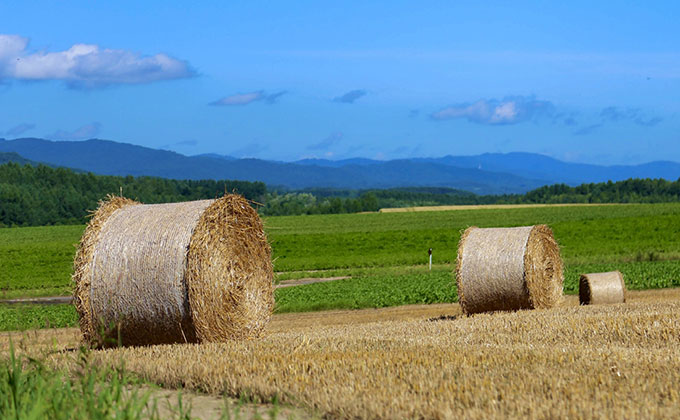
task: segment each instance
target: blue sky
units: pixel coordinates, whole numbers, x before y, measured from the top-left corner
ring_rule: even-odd
[[[521,151],[543,153],[563,160],[609,164],[641,163],[653,160],[680,160],[680,8],[679,2],[482,2],[302,2],[156,2],[29,1],[0,3],[0,138],[40,137],[58,140],[109,139],[188,154],[213,153],[289,161],[310,157],[337,159],[360,156],[379,159]]]

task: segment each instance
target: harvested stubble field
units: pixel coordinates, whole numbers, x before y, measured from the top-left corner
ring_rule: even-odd
[[[576,296],[568,296],[560,307],[554,309],[462,316],[458,304],[399,307],[367,310],[275,315],[264,339],[222,344],[176,345],[113,349],[91,353],[92,364],[124,367],[144,378],[167,387],[184,387],[214,394],[247,395],[266,401],[276,399],[330,418],[512,418],[672,418],[680,414],[680,294],[680,289],[631,292],[627,304],[580,307]],[[55,330],[53,340],[48,332],[29,333],[24,340],[35,342],[34,351],[44,348],[58,349],[76,345],[76,330]],[[61,365],[69,353],[52,356]]]

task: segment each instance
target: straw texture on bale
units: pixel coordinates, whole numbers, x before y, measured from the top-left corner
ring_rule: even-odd
[[[563,277],[563,268],[558,245],[550,228],[545,225],[508,228],[483,228],[471,227],[464,231],[459,242],[456,271],[456,279],[460,304],[464,313],[468,314],[491,311],[543,308],[549,308],[558,304],[562,297]]]
[[[581,305],[621,303],[625,302],[626,289],[622,273],[618,271],[584,274],[580,276],[579,287],[579,300]]]
[[[120,197],[110,197],[99,206],[82,237],[74,263],[75,303],[85,341],[97,346],[110,344],[139,345],[184,342],[221,341],[259,336],[270,319],[273,308],[273,272],[270,249],[260,218],[245,199],[236,195],[227,195],[220,199],[177,203],[145,205]]]

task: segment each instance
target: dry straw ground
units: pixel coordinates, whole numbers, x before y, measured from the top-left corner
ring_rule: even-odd
[[[518,418],[677,418],[680,408],[680,288],[630,293],[626,304],[591,306],[578,306],[578,298],[572,295],[554,309],[462,316],[458,305],[435,305],[354,311],[275,315],[264,339],[241,342],[170,345],[93,351],[93,362],[108,365],[121,364],[151,380],[169,387],[184,386],[209,393],[237,395],[245,392],[266,399],[274,397],[332,418]],[[58,332],[55,347],[66,346],[77,335],[73,332]],[[47,333],[38,333],[47,346]]]

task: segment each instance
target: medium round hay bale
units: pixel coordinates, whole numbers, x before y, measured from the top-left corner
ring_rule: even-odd
[[[545,225],[508,228],[484,228],[470,227],[462,234],[458,248],[456,275],[459,299],[463,312],[467,314],[491,311],[545,308],[554,307],[562,298],[563,276],[563,268],[558,245],[550,228]]]
[[[625,302],[626,289],[622,273],[619,271],[612,271],[612,272],[581,274],[579,284],[579,299],[581,305],[600,304],[621,303]]]
[[[95,346],[114,344],[135,345],[187,342],[219,341],[255,337],[260,334],[271,317],[274,301],[271,250],[258,215],[245,199],[236,195],[226,195],[220,199],[177,203],[145,205],[125,198],[112,197],[101,203],[83,234],[74,262],[75,303],[84,339]]]

